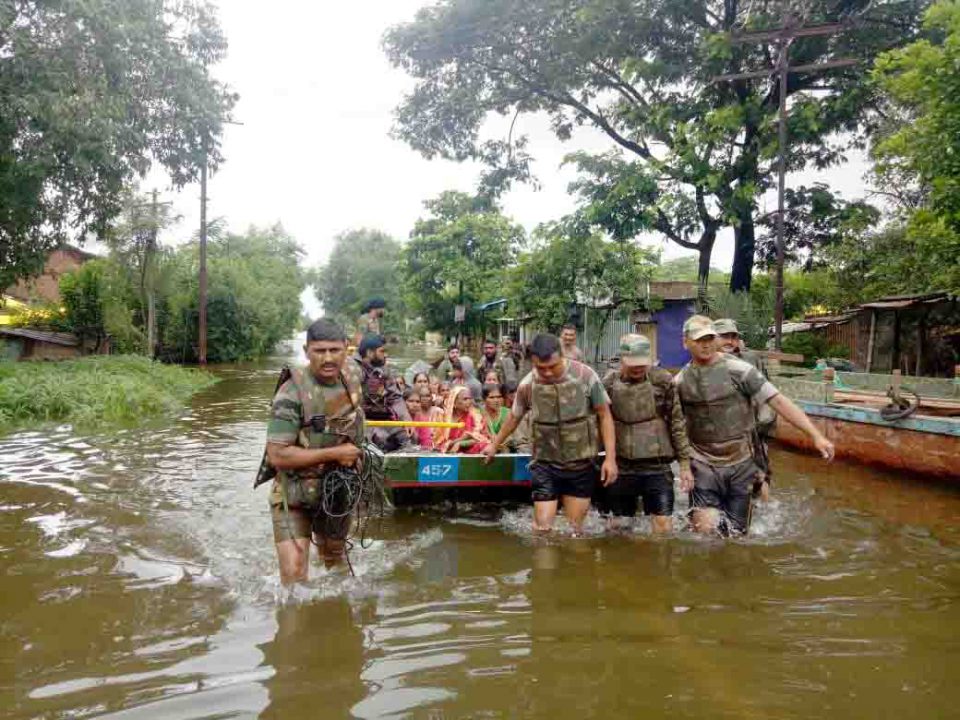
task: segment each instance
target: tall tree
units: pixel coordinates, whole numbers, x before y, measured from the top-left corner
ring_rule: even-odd
[[[713,76],[773,67],[776,49],[768,45],[731,43],[733,32],[781,26],[787,4],[738,0],[447,0],[419,11],[413,21],[391,28],[384,41],[390,59],[418,80],[397,111],[396,134],[425,155],[485,161],[497,170],[500,181],[530,176],[524,148],[512,153],[512,137],[498,143],[483,142],[479,131],[488,114],[548,113],[557,138],[568,139],[576,125],[591,125],[607,135],[616,151],[602,157],[577,156],[586,179],[578,188],[614,237],[629,237],[649,229],[700,253],[701,282],[705,285],[713,244],[721,227],[733,227],[736,243],[731,289],[748,289],[754,260],[757,200],[770,186],[774,168],[778,84],[774,77],[713,83]],[[845,68],[827,74],[791,73],[786,90],[791,95],[788,170],[829,166],[843,159],[839,135],[859,129],[875,96],[861,69]],[[812,0],[803,5],[802,20],[811,23],[857,20],[848,31],[832,37],[799,37],[790,48],[791,63],[799,66],[849,55],[869,62],[879,51],[901,44],[915,33],[919,14],[927,0]]]
[[[403,304],[398,267],[401,249],[399,242],[385,233],[372,229],[357,229],[342,233],[334,239],[334,246],[327,263],[315,272],[315,292],[326,314],[337,318],[351,330],[364,304],[373,297],[382,297],[387,303],[385,333],[396,333],[403,330],[406,312]]]
[[[536,326],[555,332],[569,319],[572,307],[578,303],[605,308],[607,313],[644,307],[647,302],[645,286],[654,273],[659,257],[655,251],[629,243],[606,239],[577,218],[567,218],[560,222],[542,226],[534,233],[533,247],[521,256],[517,266],[511,269],[510,295],[511,311],[531,318]]]
[[[926,13],[924,25],[930,36],[878,58],[873,76],[888,95],[890,114],[872,149],[881,191],[896,201],[897,219],[902,223],[903,247],[899,266],[907,271],[901,280],[920,288],[960,291],[960,132],[960,5],[956,0],[940,0]]]
[[[464,324],[458,326],[454,319],[455,305],[462,304],[469,308],[475,304],[503,296],[507,269],[514,261],[525,236],[523,228],[504,216],[487,200],[448,190],[435,199],[424,203],[430,215],[416,222],[409,241],[403,248],[401,264],[407,302],[413,313],[422,317],[427,328],[454,334],[460,330],[469,334],[476,326],[478,316],[468,311]]]
[[[47,251],[69,237],[81,241],[86,233],[102,233],[122,208],[124,186],[145,173],[154,161],[165,167],[177,188],[195,179],[205,158],[213,168],[220,162],[219,141],[223,121],[235,102],[235,96],[211,76],[207,68],[224,56],[226,45],[210,4],[188,0],[39,0],[35,2],[0,1],[0,289],[41,269]]]

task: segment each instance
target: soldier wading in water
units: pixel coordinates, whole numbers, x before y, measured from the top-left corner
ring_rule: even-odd
[[[540,333],[530,345],[533,369],[520,383],[512,410],[485,453],[487,463],[493,458],[497,450],[513,432],[527,413],[531,414],[532,448],[531,474],[534,509],[534,530],[545,532],[551,530],[558,510],[558,498],[562,498],[564,511],[575,533],[579,533],[589,507],[595,481],[598,449],[598,425],[606,456],[600,470],[601,483],[606,487],[617,480],[615,432],[607,394],[598,376],[589,366],[563,357],[558,337]]]
[[[619,476],[617,482],[601,491],[601,508],[619,517],[634,517],[638,508],[638,501],[642,501],[643,512],[652,518],[652,530],[659,533],[671,531],[675,492],[670,462],[679,461],[681,490],[689,492],[693,487],[690,459],[691,452],[684,419],[671,374],[664,369],[653,367],[652,345],[644,335],[628,334],[620,339],[620,369],[610,371],[602,380],[610,399],[615,428]]]
[[[344,330],[332,320],[324,318],[314,322],[308,329],[304,349],[309,366],[293,370],[290,378],[283,383],[274,397],[267,436],[267,460],[278,472],[269,498],[282,583],[289,584],[306,579],[310,544],[313,536],[328,567],[343,558],[346,538],[350,529],[350,516],[332,517],[325,514],[321,506],[320,483],[325,474],[337,467],[353,467],[360,457],[364,433],[364,416],[361,408],[362,394],[359,369],[352,363],[347,363],[347,340]]]
[[[684,323],[684,344],[693,358],[674,379],[686,419],[692,449],[694,485],[691,498],[693,528],[699,532],[746,533],[749,527],[753,484],[759,469],[753,458],[756,426],[753,403],[769,405],[776,413],[808,435],[818,451],[828,461],[834,457],[834,446],[811,422],[802,410],[780,393],[755,367],[735,357],[719,352],[716,329],[710,318],[695,315]]]

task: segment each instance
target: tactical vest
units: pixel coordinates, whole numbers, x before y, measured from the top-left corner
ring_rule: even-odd
[[[773,435],[777,420],[777,413],[766,403],[759,404],[753,402],[756,426],[761,437],[769,437]],[[756,368],[766,377],[767,373],[763,359],[754,351],[747,349],[741,351],[738,357]]]
[[[720,443],[749,435],[755,428],[754,412],[749,399],[734,385],[733,378],[724,361],[720,361],[708,366],[698,366],[692,363],[684,368],[677,389],[685,412],[690,440],[696,444]]]
[[[535,460],[553,463],[563,463],[596,458],[598,452],[597,423],[585,386],[568,368],[563,380],[554,384],[539,383],[534,375],[531,390],[531,419],[533,454]]]
[[[656,458],[672,458],[675,454],[667,421],[671,408],[671,396],[674,391],[669,379],[649,375],[646,381],[633,383],[623,381],[618,372],[605,382],[611,401],[611,409],[615,424],[617,455],[626,459],[637,460]]]
[[[348,441],[360,446],[364,439],[364,416],[358,405],[354,394],[342,372],[338,379],[350,400],[350,410],[339,416],[327,417],[326,408],[322,384],[318,383],[311,373],[302,369],[293,369],[291,378],[297,388],[298,398],[301,405],[301,426],[296,444],[300,447],[312,449],[330,448]],[[280,471],[278,475],[281,482],[301,480],[320,477],[324,473],[325,467],[321,465],[294,471]],[[310,498],[298,499],[305,504],[310,504]],[[298,504],[293,499],[290,504]]]

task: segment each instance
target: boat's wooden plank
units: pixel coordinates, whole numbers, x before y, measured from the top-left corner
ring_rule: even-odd
[[[859,402],[871,404],[879,407],[889,403],[889,399],[885,394],[868,392],[847,391],[838,389],[834,393],[834,402]],[[919,408],[925,408],[960,412],[960,401],[941,398],[921,397]],[[907,399],[910,399],[910,395],[906,394]]]
[[[876,409],[859,406],[848,406],[837,404],[826,404],[803,400],[795,401],[808,415],[831,418],[847,422],[874,425],[895,429],[907,429],[923,433],[960,438],[960,419],[915,415],[893,422],[884,420]]]

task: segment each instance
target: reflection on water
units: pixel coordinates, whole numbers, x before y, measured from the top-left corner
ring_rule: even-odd
[[[678,534],[654,539],[642,519],[613,535],[593,516],[585,539],[531,537],[529,508],[464,507],[399,511],[376,529],[374,545],[353,555],[358,577],[314,566],[310,583],[288,595],[279,587],[265,493],[250,490],[264,438],[266,408],[282,357],[268,363],[220,368],[221,383],[201,393],[179,418],[78,436],[67,425],[0,438],[0,569],[5,575],[2,609],[0,703],[9,717],[303,717],[584,717],[596,715],[685,718],[955,716],[960,696],[951,671],[957,643],[960,496],[954,489],[787,453],[775,453],[778,474],[773,501],[757,510],[751,537],[730,542]]]

